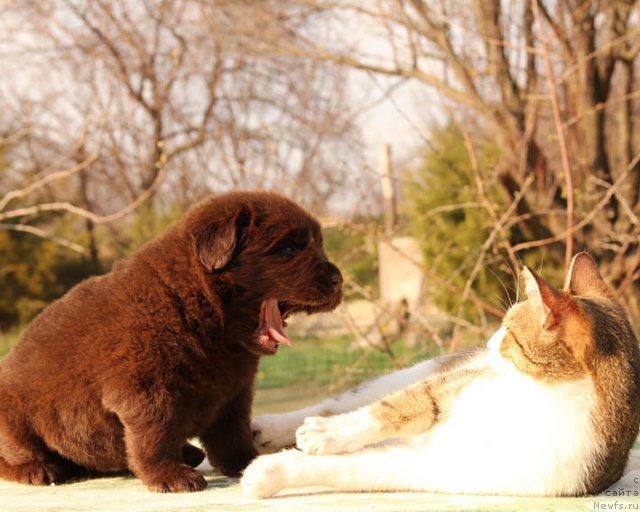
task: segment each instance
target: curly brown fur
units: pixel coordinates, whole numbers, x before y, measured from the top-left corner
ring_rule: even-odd
[[[323,253],[321,229],[316,220],[289,199],[267,192],[235,192],[211,199],[192,209],[180,224],[116,265],[111,273],[82,282],[34,320],[16,347],[0,364],[0,477],[29,484],[49,484],[102,472],[132,470],[151,490],[167,492],[197,491],[206,488],[205,478],[192,468],[202,460],[202,453],[186,441],[199,436],[211,463],[227,475],[237,475],[256,456],[250,428],[250,411],[259,356],[276,353],[281,337],[267,333],[266,304],[271,304],[270,315],[285,318],[292,313],[326,311],[335,308],[341,300],[342,275]]]

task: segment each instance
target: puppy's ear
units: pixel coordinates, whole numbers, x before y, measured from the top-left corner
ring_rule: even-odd
[[[250,224],[250,211],[241,208],[236,209],[227,209],[205,212],[193,222],[190,230],[195,252],[204,266],[210,271],[223,268],[230,262],[238,250],[243,230]]]

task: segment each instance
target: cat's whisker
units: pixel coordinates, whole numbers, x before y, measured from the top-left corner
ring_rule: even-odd
[[[516,304],[520,302],[521,280],[521,273],[518,268],[517,270],[519,270],[515,273],[514,278],[515,282],[516,298]],[[520,265],[520,269],[524,268],[524,262],[523,262],[521,257],[519,255],[517,258]]]
[[[540,275],[542,274],[542,270],[544,263],[544,253],[542,253],[541,258],[541,260],[538,266],[537,272],[539,276]]]
[[[505,300],[499,296],[496,296],[499,303],[499,304],[495,306],[502,311],[504,313],[506,313],[510,307],[511,306],[508,306]]]
[[[521,285],[520,281],[521,275],[520,269],[524,268],[524,263],[520,255],[516,255],[519,264],[519,268],[515,269],[514,276],[515,285],[516,299],[515,304],[520,303],[520,295]]]
[[[494,270],[489,267],[488,270],[494,275],[505,292],[506,298],[509,302],[509,306],[506,305],[506,301],[499,297],[500,302],[504,309],[503,311],[506,312],[509,308],[509,307],[513,305],[511,301],[511,296],[508,289],[504,283],[504,282],[500,277]]]
[[[509,259],[508,260],[503,254],[502,257],[508,271],[511,275],[515,284],[515,288],[509,290],[512,292],[515,292],[515,302],[512,298],[512,294],[508,292],[509,303],[510,307],[519,302],[519,279],[520,273],[518,268],[513,268]],[[520,257],[516,255],[517,260],[522,268],[522,262]]]

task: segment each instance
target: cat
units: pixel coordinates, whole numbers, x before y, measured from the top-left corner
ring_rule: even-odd
[[[524,267],[522,274],[528,299],[511,307],[485,349],[434,359],[380,378],[335,398],[299,411],[256,418],[253,425],[255,442],[260,451],[273,450],[297,443],[297,448],[258,457],[245,471],[240,484],[246,496],[270,497],[285,489],[307,486],[323,486],[345,491],[422,491],[473,494],[575,496],[599,493],[620,479],[640,423],[640,350],[626,314],[599,274],[595,261],[585,252],[573,257],[563,292],[558,290]]]

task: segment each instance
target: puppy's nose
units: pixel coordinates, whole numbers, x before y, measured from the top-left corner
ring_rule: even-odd
[[[325,261],[325,273],[323,277],[325,276],[328,278],[328,282],[333,286],[334,290],[338,291],[340,289],[343,282],[343,278],[341,273],[337,266],[332,263],[328,261]]]
[[[338,288],[342,285],[343,281],[343,278],[341,273],[339,270],[335,269],[332,273],[330,277],[331,283],[334,287],[334,288]]]

